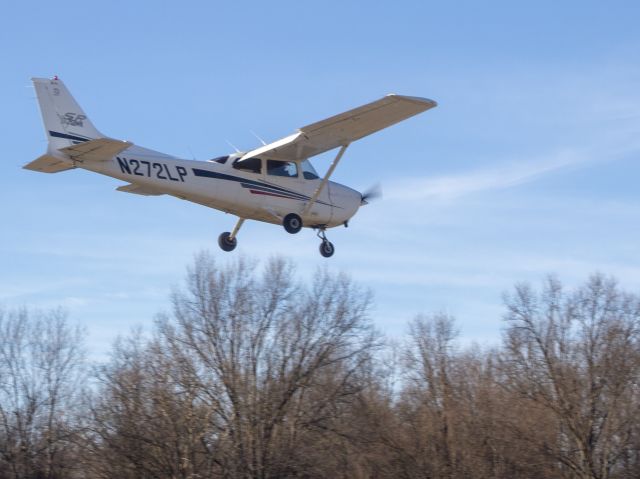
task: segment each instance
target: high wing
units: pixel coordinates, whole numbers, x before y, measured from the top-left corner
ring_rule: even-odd
[[[277,141],[251,151],[245,154],[242,159],[263,155],[279,160],[300,162],[308,158],[350,143],[432,108],[438,105],[435,101],[423,98],[390,94],[378,100],[318,122],[310,124],[301,128],[295,133]]]

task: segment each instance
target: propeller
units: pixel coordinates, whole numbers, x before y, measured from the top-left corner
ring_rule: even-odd
[[[361,205],[366,205],[371,201],[382,197],[382,189],[379,183],[371,187],[366,190],[365,192],[361,193]]]

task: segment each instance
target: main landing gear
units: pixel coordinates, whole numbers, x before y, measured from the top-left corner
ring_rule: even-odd
[[[236,248],[237,244],[237,235],[241,227],[245,220],[244,218],[239,218],[232,232],[224,232],[219,235],[218,240],[218,244],[223,251],[230,252]],[[335,251],[334,245],[325,236],[326,227],[322,226],[315,226],[312,228],[317,230],[317,236],[321,239],[321,243],[319,247],[320,254],[326,258],[332,257]],[[292,213],[283,218],[283,225],[287,232],[294,234],[300,231],[302,227],[302,220],[298,214]]]
[[[294,213],[291,213],[286,215],[283,219],[283,225],[286,231],[291,234],[297,234],[301,229],[303,225],[302,220],[300,216]]]
[[[237,234],[244,221],[244,218],[239,218],[232,232],[222,232],[218,238],[218,243],[220,247],[223,251],[230,252],[236,248],[237,244]]]

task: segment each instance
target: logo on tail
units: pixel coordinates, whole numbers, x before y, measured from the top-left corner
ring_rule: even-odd
[[[61,123],[63,125],[76,126],[83,127],[83,121],[87,118],[85,115],[68,112],[63,115],[58,115]]]

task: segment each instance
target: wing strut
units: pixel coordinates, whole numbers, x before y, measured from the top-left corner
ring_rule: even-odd
[[[327,172],[310,200],[307,204],[302,212],[302,216],[306,215],[316,201],[329,179],[342,157],[344,153],[349,145],[349,143],[345,143],[347,144],[342,145],[337,155],[333,161]]]

